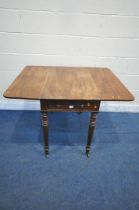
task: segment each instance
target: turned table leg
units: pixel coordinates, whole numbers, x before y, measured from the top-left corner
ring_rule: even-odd
[[[61,103],[61,102],[45,100],[40,100],[41,111],[42,115],[42,123],[44,135],[44,148],[46,156],[48,156],[49,152],[48,134],[48,112],[51,111],[69,111],[69,102]],[[86,148],[86,153],[89,158],[90,153],[90,149],[92,140],[95,127],[96,120],[96,116],[99,111],[100,103],[100,101],[93,101],[91,105],[90,104],[85,106],[85,107],[81,108],[78,103],[77,105],[79,105],[74,109],[71,111],[76,111],[80,113],[79,111],[81,110],[81,112],[87,111],[91,111],[91,115],[88,132],[88,136]],[[60,104],[60,106],[59,107],[59,102]]]
[[[86,149],[86,154],[88,158],[90,155],[90,149],[92,141],[95,128],[96,123],[96,119],[97,113],[95,113],[91,112],[90,123],[89,124],[88,135]]]
[[[48,112],[46,111],[42,111],[42,123],[44,135],[44,150],[47,157],[49,153],[48,140]]]

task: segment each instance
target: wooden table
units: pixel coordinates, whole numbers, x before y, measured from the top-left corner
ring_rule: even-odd
[[[97,112],[98,114],[101,101],[130,101],[134,100],[134,97],[113,73],[110,69],[104,68],[63,67],[55,67],[33,66],[26,66],[23,70],[15,80],[6,91],[4,94],[4,97],[18,99],[23,99],[40,100],[40,104],[42,115],[42,124],[44,132],[45,146],[45,154],[48,155],[49,153],[48,136],[48,112],[72,112],[70,111],[79,112],[91,112],[90,123],[89,123],[87,143],[86,148],[86,153],[88,157],[90,153],[90,148],[93,136],[96,120]]]

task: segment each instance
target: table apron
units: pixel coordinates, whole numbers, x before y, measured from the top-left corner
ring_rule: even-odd
[[[96,100],[90,101],[71,101],[67,100],[69,101],[63,100],[65,101],[61,100],[62,101],[58,100],[42,100],[40,101],[41,105],[41,111],[58,112],[98,112],[99,110],[100,105],[100,101]]]

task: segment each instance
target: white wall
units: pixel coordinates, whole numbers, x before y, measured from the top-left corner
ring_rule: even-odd
[[[68,1],[64,0],[6,0],[0,0],[0,96],[1,100],[7,100],[2,97],[4,91],[25,65],[54,65],[77,66],[105,66],[111,68],[131,91],[135,95],[136,99],[134,103],[139,104],[139,0],[72,0]]]

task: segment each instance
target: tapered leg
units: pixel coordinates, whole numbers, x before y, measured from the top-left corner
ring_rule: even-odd
[[[44,135],[44,150],[47,157],[49,153],[48,140],[48,112],[46,111],[42,111],[42,123]]]
[[[89,122],[88,136],[86,148],[86,154],[88,158],[90,155],[90,149],[92,141],[95,128],[96,123],[96,119],[97,113],[95,113],[91,112],[90,123]]]

